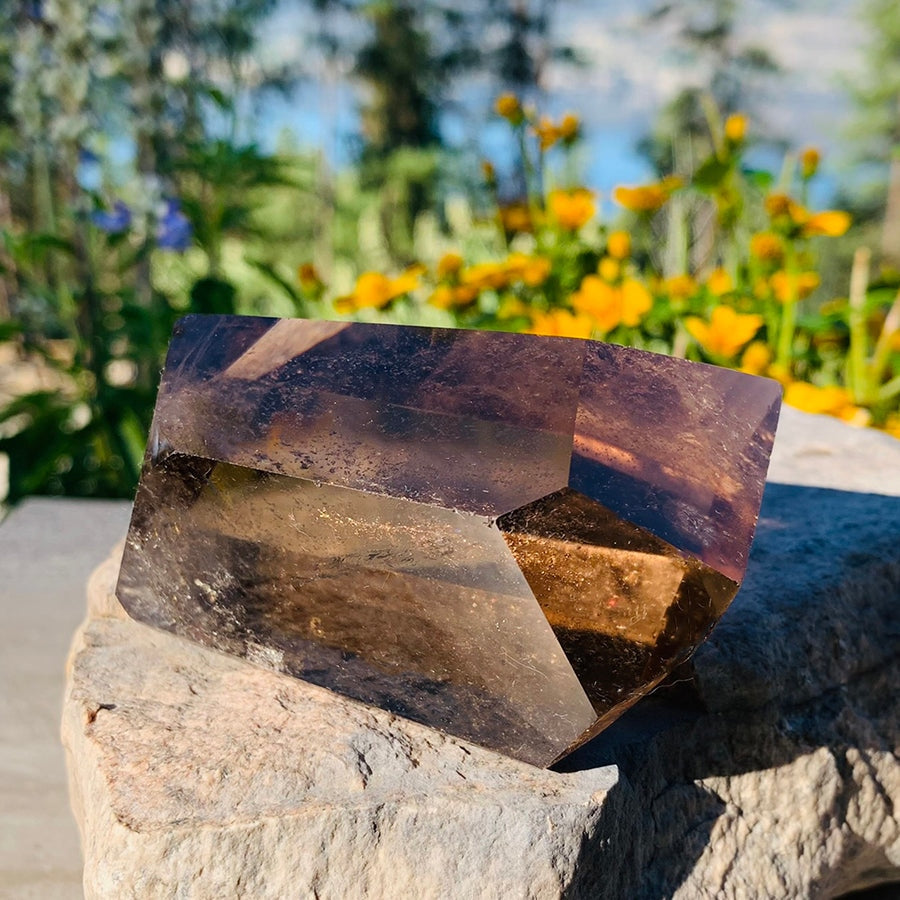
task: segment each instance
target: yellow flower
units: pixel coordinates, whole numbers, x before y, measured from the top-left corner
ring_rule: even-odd
[[[607,241],[607,251],[610,257],[621,260],[628,258],[631,252],[631,237],[628,231],[612,231],[608,236]]]
[[[440,309],[448,310],[453,308],[455,304],[454,289],[447,285],[440,285],[435,288],[429,299],[430,304]]]
[[[498,318],[505,320],[521,317],[531,316],[532,311],[528,304],[524,303],[520,298],[507,295],[502,301],[498,309],[497,314]]]
[[[492,262],[486,262],[473,265],[460,271],[461,285],[479,290],[488,289],[500,289],[506,286],[510,280],[505,267],[502,263]]]
[[[545,335],[578,338],[589,338],[593,330],[593,323],[587,315],[578,315],[562,309],[556,309],[546,312],[539,312],[534,315],[531,326],[526,333]]]
[[[749,342],[763,324],[762,316],[754,314],[739,314],[729,307],[720,305],[714,308],[708,324],[698,317],[689,317],[685,319],[685,327],[703,349],[712,355],[727,358],[733,358],[745,343]]]
[[[440,280],[457,274],[462,267],[464,262],[463,258],[460,254],[453,252],[448,252],[443,255],[438,262],[437,267],[437,275]]]
[[[835,210],[827,210],[810,215],[803,224],[802,233],[805,237],[819,235],[833,237],[839,237],[847,231],[851,223],[851,218],[849,214],[843,211]]]
[[[795,273],[780,270],[771,276],[770,283],[774,296],[779,302],[784,303],[805,299],[819,286],[820,280],[817,273],[810,271]]]
[[[746,115],[742,113],[734,113],[726,119],[724,127],[725,137],[733,144],[738,144],[742,142],[746,135],[748,120]]]
[[[872,421],[872,416],[870,411],[864,407],[852,405],[845,408],[838,413],[838,417],[846,423],[853,426],[862,428],[870,426]]]
[[[552,263],[547,257],[534,257],[521,253],[512,253],[503,265],[508,281],[521,281],[532,287],[540,286],[550,274]]]
[[[716,297],[720,297],[734,290],[734,282],[730,274],[724,268],[716,268],[708,277],[706,283],[707,289]]]
[[[557,127],[562,141],[567,144],[572,144],[580,137],[581,125],[580,117],[572,113],[566,113]]]
[[[522,279],[527,286],[536,287],[544,283],[549,276],[551,271],[551,261],[545,257],[530,257],[522,273]]]
[[[883,430],[894,437],[900,439],[900,413],[890,413],[887,417],[883,426]]]
[[[469,286],[458,286],[454,287],[446,284],[437,286],[429,298],[429,303],[437,308],[446,310],[459,309],[468,306],[478,298],[478,290]]]
[[[543,283],[551,272],[551,261],[543,257],[534,257],[519,253],[513,253],[504,262],[488,262],[476,264],[461,270],[458,276],[462,287],[473,288],[478,291],[488,289],[499,290],[516,281],[523,281],[527,286],[535,287]]]
[[[588,275],[582,281],[578,291],[573,294],[571,301],[573,308],[578,312],[591,317],[595,322],[596,328],[600,333],[605,334],[619,325],[622,319],[622,302],[620,289],[613,287],[596,275]]]
[[[750,250],[751,254],[761,261],[774,263],[778,263],[783,259],[784,253],[784,247],[781,238],[776,234],[772,232],[760,232],[753,235],[750,240]]]
[[[479,291],[479,287],[472,285],[460,285],[453,288],[453,302],[458,306],[466,306],[473,302],[478,297]]]
[[[800,159],[801,177],[806,180],[812,178],[818,170],[821,159],[821,155],[818,149],[814,147],[807,147],[801,152]]]
[[[501,206],[499,210],[500,217],[504,230],[511,233],[516,232],[526,233],[533,231],[533,224],[530,210],[528,209],[527,205],[520,203],[516,203],[504,206]]]
[[[651,309],[653,301],[650,293],[643,284],[633,279],[626,279],[621,287],[622,321],[626,326],[631,327],[638,325],[643,316]]]
[[[609,282],[615,282],[619,276],[621,267],[619,261],[607,255],[601,259],[598,265],[598,272],[603,279]]]
[[[364,308],[382,309],[397,298],[414,290],[419,286],[419,279],[422,270],[421,266],[414,266],[392,279],[378,272],[370,271],[362,273],[358,278],[352,294],[337,298],[334,302],[335,309],[342,313],[348,313]]]
[[[852,414],[855,410],[850,393],[844,388],[833,386],[819,386],[800,381],[788,384],[785,389],[784,402],[789,405],[807,412],[819,414],[825,414],[842,417],[849,412]]]
[[[571,301],[574,308],[595,320],[597,330],[604,334],[623,324],[629,327],[637,326],[644,314],[652,308],[652,297],[644,285],[633,279],[626,279],[621,286],[613,286],[596,275],[589,275],[584,278],[578,291],[573,294]]]
[[[807,208],[798,203],[792,203],[789,212],[790,218],[795,226],[804,226],[810,218],[810,214]]]
[[[446,284],[437,286],[429,299],[429,303],[437,308],[446,310],[459,309],[468,306],[478,298],[478,290],[468,286],[458,286],[454,287]]]
[[[553,146],[561,137],[561,133],[555,124],[548,117],[542,117],[540,121],[533,126],[533,130],[538,139],[541,150],[546,150]]]
[[[513,93],[504,93],[497,97],[494,108],[496,113],[503,118],[507,119],[511,124],[516,125],[520,124],[524,118],[524,112],[518,98]]]
[[[697,290],[697,283],[690,275],[682,274],[665,279],[663,283],[663,288],[668,295],[673,299],[682,300],[686,300],[693,296]]]
[[[530,258],[527,254],[519,252],[515,252],[510,254],[502,264],[503,269],[511,280],[520,278],[522,273]]]
[[[772,360],[773,356],[771,351],[767,345],[761,341],[752,341],[745,349],[741,357],[741,370],[749,374],[760,375],[764,374]]]
[[[808,219],[809,215],[806,209],[792,199],[788,194],[777,192],[768,195],[765,199],[764,204],[765,210],[772,220],[783,220],[788,219],[795,224],[802,224]]]
[[[570,190],[557,189],[550,192],[548,196],[548,203],[551,215],[560,227],[566,230],[575,231],[579,229],[595,215],[596,209],[593,192],[583,187]]]
[[[613,196],[617,203],[627,209],[636,212],[652,212],[657,210],[665,204],[674,190],[681,186],[681,179],[675,176],[669,176],[661,181],[647,185],[634,187],[628,186],[619,186],[614,189]]]

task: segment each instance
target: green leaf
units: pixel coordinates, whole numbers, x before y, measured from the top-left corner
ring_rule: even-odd
[[[122,416],[119,425],[119,432],[123,448],[128,458],[131,467],[134,472],[140,472],[147,439],[144,427],[136,414],[131,409],[122,411]]]
[[[702,190],[710,190],[719,187],[731,170],[731,165],[715,156],[711,156],[698,168],[693,177],[692,182],[694,186]]]
[[[303,315],[306,311],[306,304],[303,298],[293,285],[281,275],[277,271],[271,264],[258,260],[247,258],[246,262],[283,290],[294,305],[296,310],[299,315]]]
[[[198,280],[190,290],[190,305],[193,312],[205,314],[234,314],[236,310],[236,288],[229,282],[211,277],[206,277]]]
[[[204,93],[209,97],[220,110],[229,111],[233,105],[231,99],[227,97],[225,93],[218,88],[211,85],[207,85],[200,89]]]
[[[0,422],[15,420],[20,417],[24,420],[22,427],[0,440],[0,450],[9,456],[9,489],[8,500],[13,503],[30,494],[47,492],[53,477],[65,464],[70,448],[76,444],[78,437],[65,431],[72,407],[52,392],[35,392],[15,399],[0,411]]]
[[[761,191],[769,191],[775,182],[775,176],[770,172],[764,170],[748,169],[743,169],[742,173],[748,182]]]
[[[0,343],[11,340],[21,334],[23,330],[23,326],[18,322],[14,320],[8,320],[6,321],[0,321]]]

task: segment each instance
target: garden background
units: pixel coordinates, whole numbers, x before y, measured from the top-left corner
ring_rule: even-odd
[[[390,2],[386,0],[0,0],[0,492],[10,504],[29,494],[130,497],[136,483],[168,336],[175,319],[188,312],[292,315],[491,328],[599,338],[769,375],[784,383],[787,403],[900,435],[900,13],[896,0],[687,0],[679,4],[533,0]]]

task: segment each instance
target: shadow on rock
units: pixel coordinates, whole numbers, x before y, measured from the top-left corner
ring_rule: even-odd
[[[613,763],[620,768],[621,782],[609,797],[595,834],[586,840],[566,898],[764,896],[826,898],[900,878],[900,762],[900,713],[896,701],[900,684],[900,499],[885,496],[772,484],[767,489],[747,577],[735,602],[693,663],[595,739],[556,767],[569,772]]]

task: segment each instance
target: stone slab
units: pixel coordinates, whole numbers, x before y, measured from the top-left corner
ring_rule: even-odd
[[[616,782],[616,769],[607,767],[566,775],[533,768],[288,677],[269,672],[126,619],[112,593],[119,562],[113,558],[91,579],[89,621],[76,639],[62,729],[73,777],[73,801],[85,840],[85,892],[88,897],[430,897],[475,896],[531,884],[536,896],[551,896],[571,881],[582,846],[595,827],[606,795]]]
[[[58,730],[64,683],[64,661],[72,632],[84,615],[84,583],[91,570],[108,555],[110,545],[124,537],[131,505],[123,501],[87,501],[35,498],[20,504],[0,525],[0,610],[4,619],[0,644],[0,897],[24,900],[72,900],[82,897],[79,837],[69,809],[63,753],[59,743]]]
[[[836,897],[844,892],[900,879],[900,712],[897,707],[900,648],[900,442],[788,410],[780,430],[771,476],[795,482],[769,485],[745,587],[683,678],[642,703],[555,772],[535,769],[128,621],[110,594],[116,559],[99,569],[90,586],[91,610],[73,645],[63,723],[75,809],[84,840],[87,897],[660,897]]]

